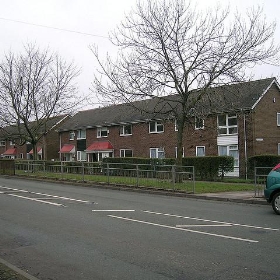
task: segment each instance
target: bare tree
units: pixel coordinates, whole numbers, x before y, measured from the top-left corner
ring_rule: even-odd
[[[48,124],[50,120],[57,116],[69,113],[77,106],[76,96],[77,90],[73,80],[78,76],[79,72],[73,63],[68,63],[58,55],[51,53],[48,49],[42,51],[34,45],[29,44],[25,46],[23,53],[17,54],[10,52],[6,55],[0,64],[0,104],[1,108],[0,121],[2,126],[10,126],[7,132],[11,132],[13,137],[17,139],[19,146],[28,142],[32,144],[34,157],[36,160],[37,154],[36,145],[47,131],[50,128]]]
[[[274,45],[273,38],[276,24],[266,22],[261,8],[248,10],[246,16],[236,13],[233,18],[229,9],[222,10],[218,7],[214,10],[209,10],[205,13],[194,8],[191,3],[187,4],[184,0],[147,0],[138,3],[135,9],[131,11],[117,29],[111,36],[112,43],[119,47],[118,59],[113,59],[108,55],[105,63],[101,58],[95,45],[90,47],[99,64],[99,73],[95,77],[93,84],[93,90],[106,100],[117,102],[127,102],[133,105],[135,100],[141,100],[156,96],[165,101],[165,105],[156,107],[163,108],[168,115],[172,114],[176,120],[178,129],[177,144],[178,153],[177,163],[182,164],[182,141],[184,127],[191,119],[196,111],[196,107],[200,101],[208,95],[207,89],[214,86],[243,81],[247,78],[246,69],[260,63],[270,63],[275,65],[279,47]]]

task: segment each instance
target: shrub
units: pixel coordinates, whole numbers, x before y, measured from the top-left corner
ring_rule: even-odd
[[[183,159],[183,165],[188,166],[186,165],[194,166],[195,170],[196,177],[197,177],[202,180],[214,180],[218,178],[219,176],[222,180],[224,177],[225,173],[229,172],[234,170],[234,158],[229,156],[206,156],[204,157],[188,157]]]
[[[222,180],[226,172],[233,171],[234,165],[234,161],[233,157],[225,156],[209,156],[205,157],[187,157],[183,158],[182,166],[194,166],[195,172],[196,177],[203,180],[216,180],[219,176]],[[156,159],[156,158],[150,159],[152,158],[104,158],[103,161],[103,165],[108,164],[111,168],[110,163],[116,163],[121,164],[121,168],[128,169],[135,168],[135,164],[139,164],[138,168],[148,170],[157,170],[160,168],[161,171],[164,171],[163,167],[170,172],[170,166],[175,165],[176,160],[173,158]],[[107,166],[102,166],[105,168]],[[120,167],[120,165],[117,166]]]
[[[250,177],[253,177],[254,173],[255,167],[265,167],[261,170],[260,168],[258,172],[259,173],[264,173],[264,175],[266,175],[268,171],[268,168],[271,168],[278,164],[280,161],[280,156],[278,155],[271,155],[268,154],[264,155],[259,155],[248,158],[248,173]]]

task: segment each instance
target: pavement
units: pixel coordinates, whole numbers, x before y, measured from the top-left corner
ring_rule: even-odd
[[[11,264],[4,260],[5,259],[0,258],[0,280],[40,280],[15,266]]]
[[[268,205],[262,193],[261,192],[257,193],[254,191],[249,191],[227,192],[212,193],[194,194],[189,194],[177,192],[164,192],[161,190],[157,190],[160,194],[180,196],[181,197],[186,197],[196,199],[200,199],[221,201],[225,201],[239,203],[255,204]],[[35,277],[20,269],[0,258],[0,280],[40,280]],[[155,191],[148,190],[150,192],[155,193]]]
[[[221,201],[225,201],[241,203],[257,204],[268,205],[267,201],[265,200],[264,196],[261,192],[257,193],[254,191],[240,191],[236,192],[229,192],[209,193],[197,194],[193,195],[194,197],[204,199]]]

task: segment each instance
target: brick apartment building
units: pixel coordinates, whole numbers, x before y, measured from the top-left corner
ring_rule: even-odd
[[[247,173],[246,163],[249,156],[264,154],[280,154],[280,89],[275,77],[261,80],[224,86],[211,89],[212,94],[215,98],[208,113],[203,119],[194,117],[185,127],[183,138],[183,156],[229,155],[234,157],[235,171],[228,175],[243,176]],[[66,161],[99,161],[106,157],[117,157],[172,158],[177,157],[177,136],[176,121],[172,115],[145,113],[134,108],[139,107],[150,109],[158,106],[158,98],[134,102],[135,107],[128,104],[115,105],[79,112],[59,127],[60,139],[60,159]],[[205,101],[204,107],[209,105]]]
[[[9,126],[0,129],[0,157],[10,159],[33,159],[33,152],[32,145],[27,142],[23,142],[23,144],[20,144],[21,140],[19,135],[17,126]],[[57,131],[58,126],[62,124],[69,116],[64,115],[55,117],[49,119],[45,126],[41,128],[42,130],[42,137],[37,145],[37,155],[39,160],[45,160],[58,159],[59,157],[58,151],[59,151],[60,140],[59,135]],[[32,123],[29,125],[32,126]]]

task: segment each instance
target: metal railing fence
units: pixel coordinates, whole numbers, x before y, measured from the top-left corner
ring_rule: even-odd
[[[88,182],[96,182],[101,183],[122,185],[130,187],[146,187],[175,190],[179,189],[186,192],[191,193],[195,193],[195,174],[193,166],[182,166],[180,167],[172,165],[154,165],[144,164],[110,163],[69,162],[55,162],[51,163],[43,161],[18,161],[15,165],[15,173],[17,174],[29,176],[39,176],[49,178],[61,179]]]
[[[255,167],[254,171],[254,175],[255,193],[255,197],[259,196],[263,196],[264,194],[264,190],[266,186],[266,183],[267,177],[269,173],[272,169],[274,167]]]

